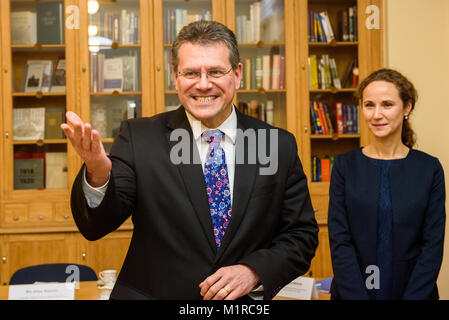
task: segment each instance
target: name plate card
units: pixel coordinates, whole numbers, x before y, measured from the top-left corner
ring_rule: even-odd
[[[316,286],[315,279],[313,278],[302,277],[298,277],[278,292],[277,296],[285,297],[295,299],[304,300],[319,299],[318,292]]]
[[[9,293],[8,300],[75,300],[75,282],[68,282],[66,283],[55,283],[41,284],[19,285],[9,285]]]

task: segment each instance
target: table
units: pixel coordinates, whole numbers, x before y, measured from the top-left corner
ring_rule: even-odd
[[[75,300],[95,300],[99,299],[102,290],[98,288],[97,281],[81,281],[80,284],[79,289],[75,289]],[[2,285],[0,288],[0,300],[7,300],[9,292],[9,285]],[[330,294],[319,292],[319,300],[330,300]],[[294,299],[283,297],[276,296],[273,300],[294,300]]]

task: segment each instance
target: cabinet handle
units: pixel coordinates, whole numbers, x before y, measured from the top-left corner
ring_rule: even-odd
[[[39,220],[43,220],[44,218],[43,214],[42,216],[41,214],[39,217]]]
[[[7,131],[6,130],[5,135],[6,139],[10,138],[9,137],[9,132]]]
[[[87,69],[86,66],[82,66],[82,69],[81,69],[83,73],[85,73]]]
[[[64,215],[64,219],[68,220],[67,219],[70,217],[68,215]]]
[[[307,133],[308,131],[308,126],[304,126],[304,132]]]
[[[5,74],[8,73],[8,68],[6,67],[5,66],[3,70]]]
[[[82,254],[82,258],[85,259],[86,258],[86,254],[84,251]]]
[[[318,209],[314,207],[313,210],[315,212],[319,211],[318,210]]]
[[[14,218],[13,216],[13,221],[18,221],[19,219],[19,217],[15,216]]]
[[[2,259],[2,263],[5,264],[7,259],[6,256],[3,256]]]

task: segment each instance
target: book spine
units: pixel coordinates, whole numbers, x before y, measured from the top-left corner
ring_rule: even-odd
[[[279,79],[279,89],[286,89],[286,64],[285,57],[286,56],[282,55],[280,57],[280,74]]]
[[[265,55],[264,54],[262,64],[263,62],[262,69],[263,67],[262,78],[263,76],[262,83],[263,81],[262,86],[265,89],[270,89],[271,87],[271,76],[270,78],[271,74],[270,56],[269,55]]]
[[[260,116],[259,111],[259,104],[257,100],[251,100],[249,104],[249,115],[255,118],[259,119]]]
[[[343,122],[344,121],[343,116],[343,106],[342,102],[338,102],[335,104],[336,112],[336,120],[337,134],[342,134],[344,133]]]
[[[330,181],[330,160],[325,158],[326,159],[321,159],[321,181],[325,182],[326,181]]]
[[[266,122],[271,125],[275,124],[274,123],[274,113],[273,115],[274,110],[273,101],[271,100],[267,100],[266,105]]]
[[[263,73],[262,60],[262,56],[257,56],[256,58],[255,81],[256,89],[262,88],[263,86]]]
[[[280,83],[281,65],[280,67],[281,61],[281,56],[278,54],[274,54],[272,57],[273,66],[272,67],[272,78],[271,89],[280,89]]]

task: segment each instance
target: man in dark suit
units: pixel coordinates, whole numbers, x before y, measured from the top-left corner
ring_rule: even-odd
[[[71,126],[63,123],[62,128],[84,162],[73,186],[71,204],[75,221],[82,234],[89,240],[96,240],[116,229],[131,215],[135,227],[129,250],[111,296],[116,299],[235,299],[255,295],[255,288],[261,288],[265,299],[272,299],[282,287],[308,270],[318,243],[318,228],[314,216],[305,176],[297,152],[296,140],[292,134],[240,113],[231,104],[242,77],[242,67],[234,34],[221,23],[201,21],[189,25],[182,30],[173,45],[173,67],[177,91],[182,105],[176,110],[151,117],[124,121],[108,157],[104,151],[98,132],[72,112],[66,114]]]

